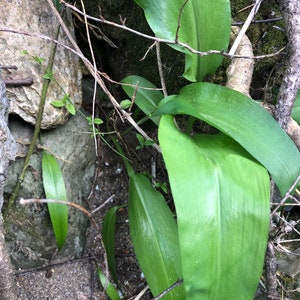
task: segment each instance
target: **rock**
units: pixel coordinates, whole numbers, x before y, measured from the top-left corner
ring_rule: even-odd
[[[15,113],[31,124],[35,124],[42,88],[43,76],[45,73],[51,47],[50,42],[39,38],[21,34],[17,34],[4,31],[0,33],[0,58],[1,64],[8,66],[15,65],[18,69],[2,70],[2,79],[7,82],[12,80],[33,79],[33,84],[29,86],[7,86],[7,97],[10,101],[10,113]],[[53,69],[54,78],[59,84],[59,85],[52,81],[49,86],[42,124],[42,128],[46,129],[57,126],[64,123],[67,119],[69,113],[64,109],[59,109],[52,106],[50,102],[54,100],[59,100],[63,98],[64,92],[70,95],[71,100],[78,108],[81,104],[81,73],[78,57],[69,50],[61,46],[57,46]],[[46,0],[34,1],[26,0],[22,1],[16,0],[12,0],[1,5],[0,16],[0,28],[9,28],[14,30],[31,34],[37,34],[54,38],[57,27],[57,22]],[[64,19],[69,29],[73,32],[73,27],[72,18],[70,12],[66,10],[64,15]],[[70,47],[67,37],[61,31],[59,37],[58,42]],[[45,61],[41,64],[37,63],[36,58],[43,58]],[[27,55],[21,54],[22,50],[27,50]]]
[[[79,113],[65,124],[49,131],[42,131],[39,143],[39,150],[32,155],[28,169],[20,191],[17,198],[44,198],[41,164],[42,148],[55,156],[59,163],[64,177],[67,193],[68,201],[74,202],[85,207],[85,202],[90,190],[95,167],[95,157],[94,142],[90,135],[87,121]],[[16,268],[32,268],[44,265],[49,261],[56,248],[56,244],[46,204],[33,204],[22,206],[17,201],[16,206],[14,207],[6,220],[6,238],[10,253],[12,262]],[[5,190],[6,200],[12,191],[17,181],[23,165],[28,143],[33,133],[33,128],[20,119],[12,118],[9,122],[10,129],[19,146],[16,162],[9,166]],[[87,221],[87,217],[80,211],[73,208],[69,208],[68,236],[65,244],[58,255],[64,259],[78,258],[83,251],[84,241],[84,235]]]

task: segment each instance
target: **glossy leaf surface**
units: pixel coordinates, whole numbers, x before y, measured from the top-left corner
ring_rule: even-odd
[[[181,268],[179,248],[177,228],[174,218],[162,195],[153,188],[148,178],[141,174],[137,174],[132,172],[130,176],[129,195],[129,218],[130,232],[135,252],[139,263],[152,293],[155,296],[162,292],[181,278]],[[181,284],[161,299],[167,300],[172,299],[185,299],[183,286]]]
[[[149,81],[142,77],[134,75],[126,76],[122,81],[122,83],[130,84],[134,86],[123,85],[122,88],[131,99],[134,98],[134,103],[146,114],[144,115],[150,116],[153,111],[157,108],[158,104],[163,97],[162,91],[157,90],[153,90],[157,87]],[[160,117],[156,116],[157,117],[149,117],[153,122],[158,125]],[[152,88],[150,89],[142,89],[145,88]]]
[[[112,283],[111,284],[100,269],[98,269],[98,276],[103,287],[105,291],[109,298],[109,299],[114,300],[121,300],[121,297],[120,297],[118,292]]]
[[[63,176],[59,165],[56,159],[51,155],[44,151],[42,161],[42,169],[44,190],[47,198],[57,200],[63,200],[67,201],[67,196]],[[67,236],[68,226],[68,209],[67,205],[58,204],[52,203],[48,203],[48,208],[52,224],[53,229],[55,234],[57,245],[60,250],[63,245]]]
[[[265,110],[252,100],[246,96],[238,92],[228,88],[209,83],[195,83],[187,86],[182,89],[179,95],[175,96],[170,96],[164,99],[156,114],[185,114],[190,115],[205,121],[231,137],[239,143],[254,157],[264,166],[268,169],[277,184],[282,195],[286,193],[293,183],[300,172],[300,155],[298,150],[292,141],[271,116]]]
[[[231,22],[230,1],[226,0],[216,0],[212,1],[202,0],[189,0],[184,7],[185,1],[179,0],[166,0],[162,1],[150,0],[135,0],[144,10],[147,21],[152,30],[157,37],[170,40],[175,41],[177,29],[179,25],[178,36],[178,40],[187,44],[194,49],[199,51],[218,50],[226,50],[229,42],[231,27]],[[187,80],[194,81],[201,81],[205,75],[213,74],[222,61],[222,56],[218,55],[200,56],[193,54],[182,48],[174,45],[170,45],[178,50],[186,53],[185,71],[184,76]]]
[[[173,196],[176,208],[181,255],[183,278],[188,299],[212,300],[253,299],[262,270],[268,236],[269,220],[269,177],[267,171],[258,163],[236,142],[224,134],[188,136],[179,131],[176,127],[171,116],[162,116],[159,128],[159,139],[165,163],[167,168]]]
[[[293,119],[299,124],[300,124],[300,92],[298,91],[297,97],[293,107],[292,114]]]
[[[116,270],[115,263],[115,233],[116,215],[119,208],[120,207],[113,207],[109,209],[104,218],[102,226],[102,238],[105,249],[107,254],[107,258],[109,270],[116,284],[117,282]]]

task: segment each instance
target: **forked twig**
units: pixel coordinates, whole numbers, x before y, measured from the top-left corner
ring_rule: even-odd
[[[181,25],[181,17],[183,10],[185,6],[189,0],[186,0],[181,7],[179,12],[178,19],[177,27],[175,37],[175,42],[178,43],[179,33],[179,32]]]
[[[256,56],[251,57],[240,55],[233,55],[225,52],[221,50],[211,50],[204,52],[196,50],[185,43],[180,42],[180,41],[164,39],[149,35],[143,33],[126,26],[124,21],[120,24],[113,22],[107,20],[102,17],[98,18],[87,15],[88,19],[103,23],[132,33],[145,38],[162,43],[174,45],[178,45],[186,49],[192,53],[196,54],[200,56],[205,56],[214,54],[218,54],[231,59],[233,58],[258,59],[263,59],[273,57],[278,55],[286,48],[284,47],[275,53]],[[72,10],[73,10],[82,15],[83,14],[80,9],[77,8],[73,5],[64,1],[64,0],[59,1]]]

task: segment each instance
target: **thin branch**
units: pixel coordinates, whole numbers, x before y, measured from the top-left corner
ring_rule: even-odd
[[[97,67],[96,63],[93,49],[90,37],[89,28],[85,8],[83,1],[84,0],[81,0],[81,3],[84,14],[84,20],[88,42],[89,47],[92,58],[93,65],[94,69],[94,73],[97,73]],[[92,105],[92,129],[93,133],[94,141],[96,156],[98,155],[98,147],[97,143],[96,130],[94,122],[95,116],[95,108],[96,98],[97,82],[95,79],[94,82],[93,96]]]
[[[176,287],[182,284],[183,282],[183,280],[181,279],[179,280],[173,284],[161,293],[155,297],[151,299],[154,300],[158,300],[165,296],[167,294]]]
[[[168,95],[165,81],[164,74],[162,66],[161,55],[160,48],[160,44],[158,43],[156,43],[156,51],[158,67],[159,74],[162,88],[164,96],[165,97],[169,96]]]
[[[250,24],[258,10],[262,1],[263,0],[256,0],[256,1],[252,9],[245,22],[238,35],[231,48],[229,52],[229,55],[234,55],[237,49],[239,44],[240,44],[241,40],[246,32]]]
[[[51,80],[45,77],[43,80],[42,88],[38,110],[36,118],[36,123],[34,129],[33,135],[29,146],[27,154],[25,158],[23,166],[17,182],[9,198],[7,206],[3,214],[4,220],[8,215],[13,205],[21,187],[23,181],[28,168],[31,157],[36,147],[36,145],[41,126],[46,99],[48,88],[50,84]],[[52,72],[54,60],[56,54],[57,44],[52,44],[51,47],[47,65],[46,72]],[[55,33],[55,39],[58,39],[61,27],[58,23]]]
[[[279,3],[281,12],[285,22],[285,26],[288,39],[288,53],[289,53],[287,66],[284,73],[281,86],[279,91],[275,114],[277,120],[279,124],[283,129],[287,131],[289,121],[290,121],[292,109],[300,86],[300,21],[299,23],[300,15],[300,0],[281,0]]]
[[[270,23],[277,22],[283,20],[283,18],[281,17],[277,17],[275,18],[266,19],[260,20],[252,20],[251,23],[252,24]],[[240,26],[246,23],[244,22],[240,21],[242,22],[234,22],[230,25],[235,26]]]
[[[126,26],[124,21],[120,24],[106,20],[102,17],[98,18],[87,15],[87,18],[91,20],[119,28],[145,38],[162,43],[174,45],[178,45],[192,53],[200,56],[204,56],[211,55],[215,54],[230,58],[230,59],[234,58],[257,59],[263,59],[273,57],[278,55],[286,48],[284,47],[276,52],[272,54],[268,54],[264,55],[250,57],[239,55],[233,55],[225,52],[221,50],[210,50],[206,52],[202,52],[194,49],[187,44],[174,40],[163,39],[153,36],[148,35],[138,31]],[[83,14],[79,9],[63,0],[60,0],[61,3],[80,14]]]
[[[54,14],[57,18],[69,40],[74,48],[80,55],[80,57],[84,57],[83,62],[89,71],[94,77],[97,82],[105,94],[107,95],[120,117],[125,119],[142,135],[147,139],[151,139],[145,131],[140,127],[138,125],[126,111],[122,109],[117,101],[107,88],[103,80],[99,75],[97,71],[95,74],[93,65],[90,62],[83,54],[64,22],[60,16],[57,12],[51,0],[46,0],[53,11]],[[160,152],[160,147],[156,144],[151,145],[155,148]]]
[[[300,180],[300,175],[299,175],[294,182],[290,188],[280,202],[272,212],[271,214],[271,218],[279,208],[290,198],[291,198],[291,195],[292,191],[293,191]]]
[[[185,6],[189,0],[186,0],[181,7],[179,12],[178,19],[177,27],[175,37],[175,42],[178,43],[179,36],[179,32],[181,25],[181,17],[183,10]]]
[[[50,199],[46,199],[32,198],[28,199],[20,198],[19,202],[21,205],[32,204],[36,203],[43,204],[47,203],[48,204],[60,204],[67,205],[71,207],[75,208],[81,211],[85,214],[86,214],[88,218],[93,218],[93,214],[81,206],[76,203],[62,200]]]
[[[18,70],[18,67],[14,65],[10,66],[0,65],[0,69],[11,69]]]
[[[6,85],[13,86],[28,86],[32,85],[34,81],[33,82],[33,78],[29,77],[30,78],[20,79],[5,79],[3,80]]]

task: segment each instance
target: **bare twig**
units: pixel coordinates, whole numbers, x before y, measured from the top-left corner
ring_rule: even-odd
[[[18,67],[14,65],[10,66],[0,65],[0,69],[11,69],[18,70]]]
[[[192,53],[196,54],[200,56],[204,56],[216,54],[232,59],[233,58],[263,59],[273,57],[278,55],[286,48],[284,47],[275,53],[256,56],[250,57],[230,54],[223,51],[215,50],[211,50],[204,52],[196,50],[191,47],[187,44],[174,40],[163,39],[153,36],[148,35],[138,31],[126,26],[124,21],[120,24],[113,22],[107,20],[102,17],[98,18],[87,15],[88,20],[89,19],[122,29],[128,31],[144,38],[163,43],[174,45],[178,45],[186,49]],[[83,14],[79,9],[63,0],[60,0],[61,3],[80,14]]]
[[[179,36],[179,32],[181,25],[181,17],[183,10],[185,6],[189,0],[186,0],[181,7],[179,12],[178,19],[177,27],[175,37],[175,42],[178,43]]]
[[[275,213],[288,199],[292,197],[291,195],[293,190],[294,190],[296,186],[300,180],[300,174],[296,179],[293,184],[287,192],[280,202],[272,212],[271,214],[271,218]]]
[[[300,0],[279,0],[280,5],[280,9],[284,18],[287,36],[288,38],[288,45],[289,57],[287,67],[284,73],[281,86],[279,92],[278,99],[276,107],[276,117],[279,124],[284,130],[287,130],[288,124],[291,116],[291,112],[300,86],[300,16]]]
[[[93,98],[92,105],[92,129],[93,133],[94,141],[96,156],[98,155],[98,147],[96,134],[96,130],[94,122],[95,116],[95,110],[96,96],[97,86],[97,82],[98,81],[94,80]],[[89,47],[92,58],[94,73],[97,73],[97,67],[94,54],[93,48],[91,42],[89,30],[89,26],[87,20],[84,3],[83,4],[83,0],[81,0],[81,3],[84,14],[84,20],[88,42]]]
[[[231,48],[229,52],[229,55],[234,55],[237,49],[239,44],[240,44],[241,40],[246,32],[250,24],[258,10],[262,1],[263,0],[256,0],[256,1],[252,9],[245,22],[238,35]]]
[[[156,43],[156,51],[157,57],[158,69],[160,77],[161,84],[164,96],[165,97],[169,96],[168,95],[165,81],[164,74],[162,66],[161,55],[160,48],[160,44],[158,43]]]
[[[156,44],[158,42],[156,41],[152,43],[148,48],[144,55],[140,60],[140,61],[144,61],[146,58],[148,54],[153,48]]]
[[[108,89],[105,84],[102,78],[100,77],[98,72],[95,73],[93,65],[90,62],[83,54],[64,22],[56,10],[51,0],[47,0],[48,3],[52,10],[54,14],[57,18],[62,28],[69,39],[76,52],[80,54],[80,58],[84,57],[83,62],[89,71],[93,76],[103,91],[108,97],[113,105],[117,113],[122,117],[130,123],[137,131],[147,139],[152,139],[148,135],[133,119],[126,111],[122,109],[117,101]],[[151,145],[160,152],[160,147],[156,144]]]
[[[276,273],[277,266],[275,258],[275,254],[274,245],[269,241],[268,243],[265,260],[265,268],[266,286],[268,295],[277,296],[277,292],[276,290],[277,286]]]
[[[183,282],[183,280],[181,279],[179,280],[173,284],[161,293],[155,297],[151,299],[154,300],[158,300],[165,296],[167,294],[176,287],[182,284]]]
[[[261,20],[252,20],[251,23],[252,24],[269,23],[277,22],[282,20],[284,18],[280,17],[276,17],[276,18],[265,19]],[[244,22],[234,22],[233,21],[232,26],[240,26],[246,23]]]
[[[93,214],[81,206],[76,203],[62,200],[52,199],[44,199],[34,198],[28,199],[20,198],[19,203],[22,205],[37,203],[44,203],[61,204],[70,206],[79,210],[86,214],[88,218],[92,218],[93,216]]]
[[[5,79],[3,80],[6,85],[15,86],[28,86],[32,85],[34,81],[33,82],[33,78],[27,78],[23,79]]]

